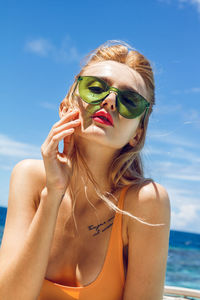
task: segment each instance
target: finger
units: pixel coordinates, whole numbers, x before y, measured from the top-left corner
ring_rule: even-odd
[[[41,150],[43,158],[51,158],[56,156],[58,152],[58,146],[59,142],[67,136],[71,135],[74,131],[74,128],[70,128],[70,129],[64,131],[52,137],[51,141],[47,144],[44,143],[41,148],[42,148]]]
[[[53,136],[57,133],[56,128],[62,124],[64,122],[66,123],[68,120],[77,118],[78,116],[79,111],[77,110],[70,110],[62,119],[62,123],[61,120],[53,125],[46,139],[41,147],[41,151],[42,153],[46,153],[47,148],[49,148],[49,143],[50,145]],[[76,123],[77,126],[80,124]]]
[[[67,123],[65,123],[62,125],[61,125],[53,130],[53,135],[54,135],[64,130],[79,126],[81,122],[81,120],[80,119],[76,119],[76,120],[71,121]]]
[[[73,132],[74,134],[75,129],[74,128],[70,128],[70,129],[65,130],[53,136],[50,143],[49,142],[49,147],[53,152],[53,150],[57,150],[58,149],[58,145],[60,141],[64,139],[65,137],[70,136]]]
[[[68,135],[65,139],[64,137],[64,142],[63,153],[65,153],[69,156],[70,156],[72,151],[74,147],[74,134],[73,134],[69,136]]]
[[[66,130],[74,127],[78,127],[80,125],[81,121],[80,119],[76,119],[76,120],[66,123],[63,124],[58,127],[54,128],[53,126],[52,128],[48,135],[46,140],[46,144],[50,143],[52,138],[56,135],[64,130]]]
[[[79,111],[78,110],[75,110],[68,112],[63,115],[60,120],[53,125],[54,129],[55,128],[59,126],[65,122],[67,122],[76,118],[77,118],[77,117],[79,113]]]

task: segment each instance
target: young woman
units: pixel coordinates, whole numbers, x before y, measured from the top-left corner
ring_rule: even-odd
[[[135,50],[129,50],[124,43],[114,44],[110,43],[99,47],[91,56],[76,78],[69,92],[60,105],[60,119],[51,129],[41,148],[43,160],[25,160],[18,163],[13,170],[11,177],[8,210],[4,235],[0,255],[0,298],[6,300],[71,300],[75,299],[88,300],[162,300],[167,258],[170,217],[170,207],[167,193],[163,187],[149,179],[145,179],[143,175],[140,153],[144,143],[149,118],[154,102],[154,83],[152,69],[146,58]],[[64,142],[63,153],[57,150],[60,141]]]

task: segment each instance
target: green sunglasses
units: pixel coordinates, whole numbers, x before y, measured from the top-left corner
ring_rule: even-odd
[[[134,91],[126,90],[121,91],[115,87],[111,87],[103,80],[97,77],[91,76],[79,76],[75,88],[75,90],[78,83],[79,85],[79,94],[83,101],[89,104],[94,105],[98,105],[108,96],[110,92],[114,92],[116,95],[116,107],[120,115],[124,117],[129,119],[133,119],[141,115],[145,110],[145,114],[143,122],[150,106],[150,103],[141,95]]]

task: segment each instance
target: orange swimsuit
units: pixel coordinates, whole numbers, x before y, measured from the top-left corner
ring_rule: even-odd
[[[123,260],[123,253],[122,230],[122,214],[116,213],[114,220],[109,242],[108,248],[106,256],[103,267],[96,280],[90,284],[86,286],[82,287],[73,287],[61,285],[48,280],[44,280],[40,295],[38,300],[73,300],[77,299],[82,300],[122,300],[125,281],[124,273]],[[124,196],[129,186],[122,188],[118,203],[118,208],[123,209]]]

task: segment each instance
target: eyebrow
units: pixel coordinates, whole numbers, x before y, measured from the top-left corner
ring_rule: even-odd
[[[104,81],[110,86],[112,86],[112,82],[111,79],[107,78],[109,77],[101,76],[94,76]],[[129,86],[123,85],[125,86],[118,88],[122,91],[123,91],[127,90],[132,91],[138,94],[139,94],[137,90]]]

